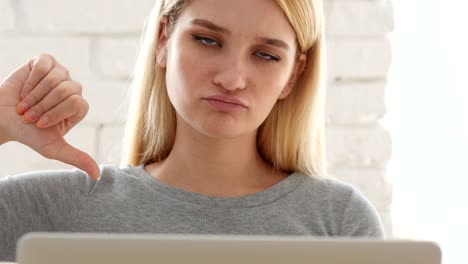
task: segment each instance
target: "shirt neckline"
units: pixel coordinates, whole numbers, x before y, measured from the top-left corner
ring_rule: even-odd
[[[252,194],[236,197],[225,197],[209,196],[202,194],[176,188],[161,181],[151,175],[144,169],[144,164],[137,166],[128,165],[134,175],[159,192],[174,199],[184,202],[202,206],[231,208],[248,207],[255,207],[271,203],[282,198],[304,183],[310,177],[297,172],[293,172],[286,178],[272,186],[264,190]]]

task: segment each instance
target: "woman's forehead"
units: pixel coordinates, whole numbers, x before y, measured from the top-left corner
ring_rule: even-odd
[[[287,17],[275,0],[192,0],[180,15],[179,22],[185,26],[192,25],[194,20],[205,20],[210,22],[232,34],[256,35],[267,36],[273,38],[279,38],[294,43],[295,39],[295,33]]]

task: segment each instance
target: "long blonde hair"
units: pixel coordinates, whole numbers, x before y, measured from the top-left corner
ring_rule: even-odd
[[[307,62],[305,68],[288,97],[277,102],[264,122],[259,128],[257,138],[257,144],[260,155],[276,169],[286,171],[297,171],[308,175],[320,177],[326,176],[324,136],[325,124],[325,51],[324,22],[322,0],[277,0],[295,31],[300,52],[307,54]],[[176,122],[176,114],[167,94],[165,78],[165,69],[158,66],[157,59],[158,36],[160,29],[160,19],[166,15],[169,19],[169,28],[173,27],[180,13],[190,0],[158,0],[146,22],[144,33],[141,40],[139,53],[133,77],[131,88],[131,98],[123,143],[122,164],[140,165],[161,161],[169,155],[175,140]]]

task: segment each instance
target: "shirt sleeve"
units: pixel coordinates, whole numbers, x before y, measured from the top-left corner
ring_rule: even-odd
[[[64,231],[72,226],[74,220],[87,196],[91,191],[96,181],[92,180],[87,174],[79,170],[71,171],[46,171],[36,172],[0,178],[0,261],[15,261],[16,247],[16,243],[21,236],[29,232],[45,232]]]
[[[363,237],[379,239],[385,239],[385,234],[384,229],[380,218],[376,209],[371,203],[363,194],[353,187],[344,210],[340,228],[340,236],[355,237]]]

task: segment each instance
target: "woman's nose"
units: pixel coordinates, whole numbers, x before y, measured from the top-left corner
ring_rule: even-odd
[[[213,83],[227,90],[233,91],[238,90],[244,89],[247,84],[247,75],[248,73],[246,63],[242,57],[242,56],[237,53],[223,58],[221,63],[219,63],[217,67],[219,67],[213,77]]]

